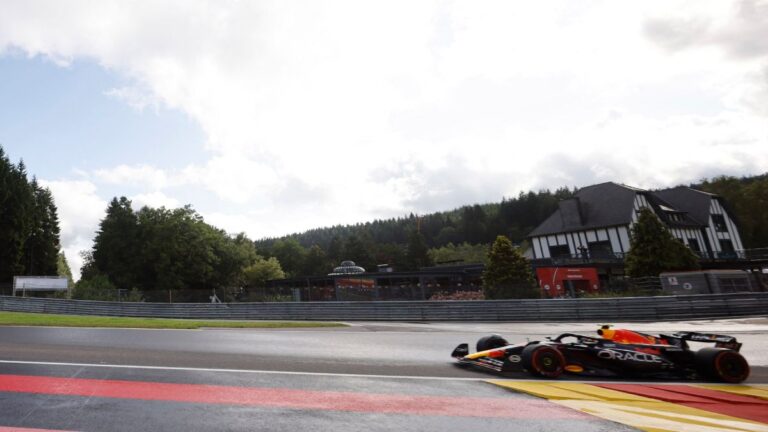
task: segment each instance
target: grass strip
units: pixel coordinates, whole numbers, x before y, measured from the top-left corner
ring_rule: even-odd
[[[44,326],[77,327],[130,328],[173,329],[222,328],[301,328],[324,327],[337,327],[346,326],[345,324],[333,322],[254,321],[204,320],[180,319],[146,318],[96,316],[64,315],[33,313],[7,312],[0,312],[0,326]]]

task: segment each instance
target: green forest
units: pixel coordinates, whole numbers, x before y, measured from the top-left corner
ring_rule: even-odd
[[[59,224],[56,206],[51,191],[40,185],[34,177],[30,180],[23,161],[15,164],[9,160],[2,147],[0,147],[0,286],[10,287],[14,276],[37,275],[58,275],[60,265],[63,276],[69,272],[64,257],[60,255]]]
[[[95,298],[113,300],[120,290],[127,290],[129,298],[142,297],[149,301],[205,301],[215,292],[225,300],[232,300],[242,294],[238,287],[261,285],[268,279],[281,278],[285,276],[276,260],[257,255],[254,242],[243,234],[231,235],[204,222],[203,218],[189,206],[173,209],[144,207],[134,211],[130,200],[122,196],[111,201],[95,237],[92,251],[84,255],[85,263],[82,269],[82,276],[74,292],[74,298]]]
[[[397,270],[413,270],[430,265],[448,262],[484,262],[490,245],[498,235],[504,235],[520,246],[527,234],[556,209],[560,200],[574,196],[575,189],[562,188],[554,191],[547,190],[522,193],[517,198],[504,198],[498,203],[468,205],[454,210],[417,216],[413,214],[407,216],[352,225],[313,229],[306,232],[283,237],[258,240],[255,245],[261,254],[278,258],[288,276],[326,273],[341,261],[348,259],[369,270],[375,270],[377,264],[389,264]]]

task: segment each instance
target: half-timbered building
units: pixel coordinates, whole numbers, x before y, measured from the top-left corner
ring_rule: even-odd
[[[581,188],[573,198],[561,201],[558,209],[528,235],[534,259],[563,258],[596,260],[621,258],[629,251],[631,227],[637,220],[640,209],[648,208],[654,212],[674,236],[703,257],[725,256],[743,248],[736,224],[719,196],[686,187],[679,187],[657,191],[649,191],[609,182]]]
[[[529,234],[530,254],[543,293],[548,296],[576,295],[597,291],[616,276],[624,275],[624,256],[630,250],[632,225],[636,223],[641,209],[648,208],[662,221],[671,234],[708,262],[738,259],[738,253],[743,247],[736,224],[720,196],[685,187],[679,187],[657,191],[650,191],[610,182],[581,188],[573,198],[561,201],[558,209]]]

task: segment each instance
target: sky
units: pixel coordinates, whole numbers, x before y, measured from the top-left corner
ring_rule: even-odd
[[[112,196],[127,196],[137,208],[191,204],[208,222],[231,233],[245,232],[253,239],[284,235],[319,227],[452,209],[467,204],[498,201],[524,191],[613,181],[646,188],[678,185],[717,175],[753,175],[768,172],[768,0],[561,1],[198,1],[69,1],[5,0],[0,15],[0,145],[14,162],[23,159],[30,173],[53,192],[59,212],[63,249],[76,275]]]

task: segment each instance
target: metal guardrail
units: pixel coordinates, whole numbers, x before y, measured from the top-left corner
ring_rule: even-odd
[[[275,303],[139,303],[72,300],[0,296],[0,310],[5,311],[85,315],[202,319],[354,321],[522,321],[591,321],[595,322],[618,321],[649,321],[739,317],[768,315],[768,292],[620,298],[494,300],[490,301],[401,301],[379,302],[297,302]]]

